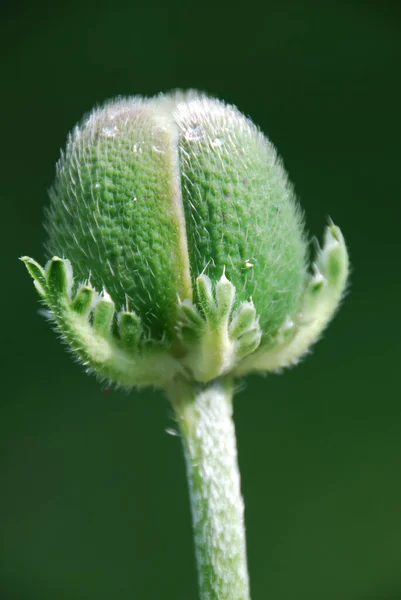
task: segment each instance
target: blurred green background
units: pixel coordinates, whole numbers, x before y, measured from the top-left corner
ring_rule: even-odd
[[[169,600],[196,600],[197,591],[185,473],[179,438],[165,432],[175,426],[170,407],[159,392],[105,393],[95,379],[84,374],[37,311],[39,307],[34,288],[17,256],[27,254],[43,260],[42,217],[60,148],[73,124],[95,104],[120,94],[151,94],[177,87],[195,87],[233,103],[258,123],[280,150],[306,213],[308,230],[321,237],[328,214],[341,226],[349,246],[353,267],[351,291],[326,335],[303,364],[281,376],[253,377],[242,383],[235,405],[243,493],[245,497],[249,563],[254,600],[401,600],[401,528],[400,267],[401,9],[397,2],[270,1],[237,5],[214,1],[179,3],[125,1],[50,4],[40,2],[4,4],[1,10],[1,240],[3,257],[0,422],[0,600]]]

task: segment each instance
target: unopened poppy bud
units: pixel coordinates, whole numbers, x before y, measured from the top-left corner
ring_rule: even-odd
[[[257,127],[234,107],[197,93],[177,93],[146,99],[137,97],[115,100],[94,111],[75,128],[58,163],[46,222],[49,262],[45,270],[29,257],[24,259],[37,288],[66,339],[85,364],[104,378],[126,385],[168,385],[177,375],[203,383],[227,373],[242,375],[247,372],[273,370],[296,362],[318,337],[336,309],[345,288],[349,263],[342,235],[333,224],[328,225],[324,246],[316,258],[315,272],[309,274],[306,261],[307,249],[302,216],[277,151]]]

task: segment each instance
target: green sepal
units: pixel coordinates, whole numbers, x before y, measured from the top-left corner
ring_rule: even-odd
[[[138,347],[140,339],[142,332],[142,326],[139,318],[136,314],[132,312],[125,311],[120,313],[118,318],[120,339],[122,344],[124,348],[129,349],[134,349]]]
[[[229,327],[229,333],[232,338],[238,338],[246,332],[252,327],[254,323],[257,318],[255,306],[252,302],[247,301],[240,304],[238,309],[233,316],[232,320]]]
[[[196,286],[198,299],[200,307],[206,319],[213,319],[216,311],[216,304],[213,296],[212,283],[209,277],[204,274],[202,274],[196,278]]]
[[[257,349],[260,344],[262,334],[260,328],[256,327],[245,333],[237,340],[236,345],[236,356],[237,360],[240,360],[247,356],[251,354]]]
[[[45,270],[42,267],[42,266],[33,259],[27,256],[26,256],[19,258],[25,265],[29,273],[34,280],[34,284],[39,295],[44,299],[46,295],[46,287],[47,287]]]
[[[343,274],[343,266],[346,259],[346,251],[343,237],[339,228],[332,223],[325,229],[323,249],[318,255],[316,264],[319,270],[323,273],[329,284],[334,285],[340,280]]]
[[[57,302],[70,297],[72,284],[72,269],[70,261],[66,259],[62,259],[58,257],[53,257],[47,264],[45,269],[47,288],[47,293]]]
[[[219,281],[215,284],[214,289],[210,279],[206,274],[201,274],[196,281],[197,293],[200,307],[206,319],[211,327],[219,327],[223,321],[227,322],[231,312],[235,295],[235,287],[226,277],[224,272]]]
[[[49,261],[45,270],[30,257],[23,257],[23,261],[32,277],[41,297],[47,305],[52,316],[52,321],[72,350],[89,371],[94,372],[102,379],[126,387],[151,385],[166,388],[178,374],[185,376],[185,370],[170,353],[168,347],[160,343],[149,340],[147,344],[141,345],[138,333],[138,320],[134,324],[132,316],[129,327],[122,326],[123,338],[116,334],[112,326],[115,309],[113,300],[105,291],[100,295],[88,284],[81,285],[71,302],[71,292],[73,281],[72,267],[68,260],[55,257]],[[136,347],[125,347],[136,339],[138,343]]]
[[[235,288],[233,284],[228,280],[224,272],[222,276],[215,286],[216,294],[217,311],[216,312],[218,319],[228,319],[231,313],[235,296]]]
[[[221,277],[215,284],[203,273],[196,279],[199,308],[188,300],[181,302],[179,306],[179,337],[188,350],[182,361],[192,374],[195,380],[202,382],[207,382],[231,371],[240,359],[256,349],[261,339],[261,333],[255,308],[251,302],[246,301],[241,304],[236,312],[232,315],[235,298],[235,286],[226,278],[224,271]]]
[[[275,336],[262,342],[259,348],[243,360],[234,371],[234,375],[242,375],[251,371],[276,371],[295,364],[309,351],[311,347],[320,337],[322,333],[336,312],[345,293],[349,272],[349,262],[347,250],[343,236],[339,228],[330,222],[324,233],[324,240],[322,249],[317,243],[317,255],[315,261],[312,265],[312,272],[307,279],[298,309],[296,314],[288,316]]]
[[[309,279],[307,286],[307,292],[311,299],[316,298],[320,295],[323,289],[327,284],[326,280],[323,276],[316,264],[317,263],[313,263],[312,266],[313,275]]]
[[[94,298],[95,293],[93,288],[89,285],[85,284],[79,288],[73,301],[71,304],[71,309],[78,314],[85,316],[89,314]]]
[[[93,328],[95,332],[104,337],[110,335],[112,324],[113,319],[115,311],[115,306],[109,294],[104,290],[99,300],[96,304],[93,313]]]
[[[205,324],[205,320],[204,320],[195,306],[188,300],[184,300],[180,305],[180,309],[182,314],[185,318],[189,324],[193,328],[200,331],[204,328]]]

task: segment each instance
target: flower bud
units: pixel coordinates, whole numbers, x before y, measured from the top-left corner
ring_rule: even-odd
[[[234,107],[192,92],[163,95],[148,99],[136,97],[113,101],[94,111],[70,135],[65,152],[59,161],[46,220],[48,256],[69,259],[64,274],[57,263],[57,277],[66,279],[59,290],[65,301],[56,303],[52,283],[46,292],[48,273],[37,274],[41,267],[30,258],[25,261],[63,334],[70,319],[61,313],[74,314],[74,321],[84,319],[89,334],[107,341],[111,353],[119,353],[136,365],[158,354],[162,382],[178,375],[205,382],[227,372],[242,373],[244,359],[248,370],[282,367],[283,358],[276,364],[273,356],[277,348],[287,347],[305,326],[301,312],[314,275],[308,275],[306,263],[307,248],[301,213],[284,169],[273,146],[255,125]],[[336,250],[324,248],[321,254],[330,253],[332,278],[327,281],[328,294],[335,288],[335,301],[330,310],[299,355],[303,354],[332,316],[345,287],[348,264],[341,232],[330,224]],[[81,358],[101,375],[126,385],[154,383],[157,377],[145,382],[138,374],[123,375],[100,365],[81,347],[95,345],[85,340],[68,340]],[[93,303],[89,290],[107,290]],[[75,284],[66,289],[71,264]],[[74,312],[74,303],[92,308]],[[289,364],[299,358],[291,350]],[[56,272],[52,261],[47,270]]]

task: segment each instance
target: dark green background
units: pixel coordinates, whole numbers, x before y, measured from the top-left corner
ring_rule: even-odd
[[[353,266],[351,291],[327,334],[304,363],[283,375],[249,379],[241,385],[235,408],[247,525],[249,564],[254,600],[401,600],[401,531],[400,264],[401,12],[396,2],[279,2],[224,4],[215,1],[177,4],[115,0],[109,4],[73,1],[58,7],[41,3],[3,5],[1,18],[1,196],[2,218],[0,461],[0,600],[195,600],[197,592],[185,474],[179,439],[165,432],[175,425],[167,401],[157,392],[103,394],[102,387],[73,362],[41,315],[34,288],[17,257],[25,253],[43,260],[42,213],[58,154],[69,129],[95,104],[119,94],[151,94],[177,87],[197,87],[237,105],[265,130],[282,154],[307,215],[308,231],[321,236],[328,214],[341,226],[348,243]]]

